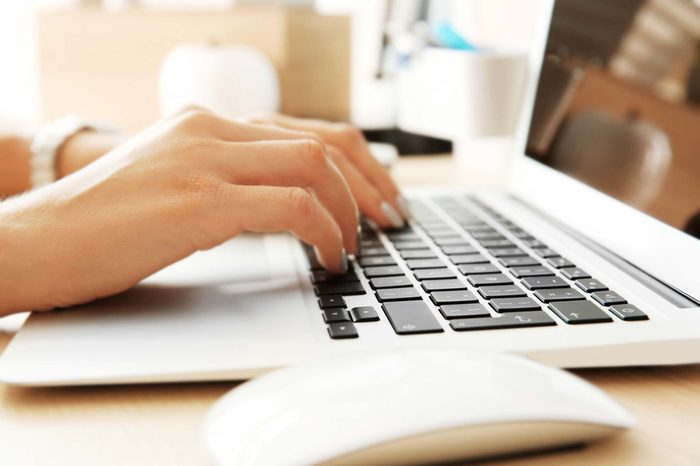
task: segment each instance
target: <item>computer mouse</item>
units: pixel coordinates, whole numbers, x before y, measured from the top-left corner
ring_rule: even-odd
[[[419,464],[463,460],[544,449],[589,442],[623,431],[635,424],[631,415],[599,389],[574,375],[559,369],[548,367],[519,356],[454,349],[398,349],[384,352],[345,354],[324,358],[308,364],[274,371],[234,388],[213,406],[205,421],[205,441],[216,462],[221,465],[400,464]]]

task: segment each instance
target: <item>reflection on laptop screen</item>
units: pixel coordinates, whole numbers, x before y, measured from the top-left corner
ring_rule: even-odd
[[[647,2],[639,0],[558,0],[555,7],[527,145],[528,155],[696,237],[700,237],[700,28],[700,5],[690,0],[677,0],[666,2]]]

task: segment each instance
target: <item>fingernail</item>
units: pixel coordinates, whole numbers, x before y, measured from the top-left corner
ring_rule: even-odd
[[[412,214],[411,213],[409,204],[405,197],[401,194],[399,194],[396,198],[396,202],[402,214],[407,220],[412,218]]]
[[[399,214],[390,204],[386,202],[382,202],[381,209],[392,225],[393,227],[398,228],[402,227],[405,223]]]
[[[340,273],[344,274],[348,271],[349,267],[348,261],[348,257],[345,249],[342,249],[341,253],[340,262],[340,266],[341,268]]]

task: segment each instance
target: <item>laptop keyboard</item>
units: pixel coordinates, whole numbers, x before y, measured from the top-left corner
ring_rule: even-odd
[[[385,315],[394,332],[399,335],[523,328],[547,326],[593,324],[647,320],[647,315],[620,295],[502,215],[477,199],[471,198],[435,198],[434,203],[460,227],[455,228],[424,202],[413,202],[414,226],[379,233],[363,221],[360,253],[346,275],[328,274],[316,260],[312,248],[306,247],[312,279],[323,319],[331,339],[359,338],[365,325],[386,325],[379,317],[380,312]],[[364,306],[347,309],[346,296],[374,294],[377,306]],[[358,272],[366,277],[370,288],[365,289]]]

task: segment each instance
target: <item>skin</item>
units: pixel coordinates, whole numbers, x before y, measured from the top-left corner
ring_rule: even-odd
[[[379,174],[356,154],[346,153],[352,146],[327,145],[335,136],[306,126],[296,131],[292,125],[232,122],[195,107],[160,122],[92,162],[106,148],[82,134],[67,142],[57,161],[58,174],[71,173],[55,183],[0,203],[0,315],[31,309],[40,310],[72,306],[126,290],[158,270],[197,251],[209,249],[246,231],[257,232],[289,231],[315,248],[321,263],[331,271],[342,272],[346,253],[357,253],[358,209],[350,184],[361,190],[367,187],[356,180],[347,183],[348,173],[359,172],[377,193],[395,192],[376,185],[374,179],[385,183],[389,175]]]

